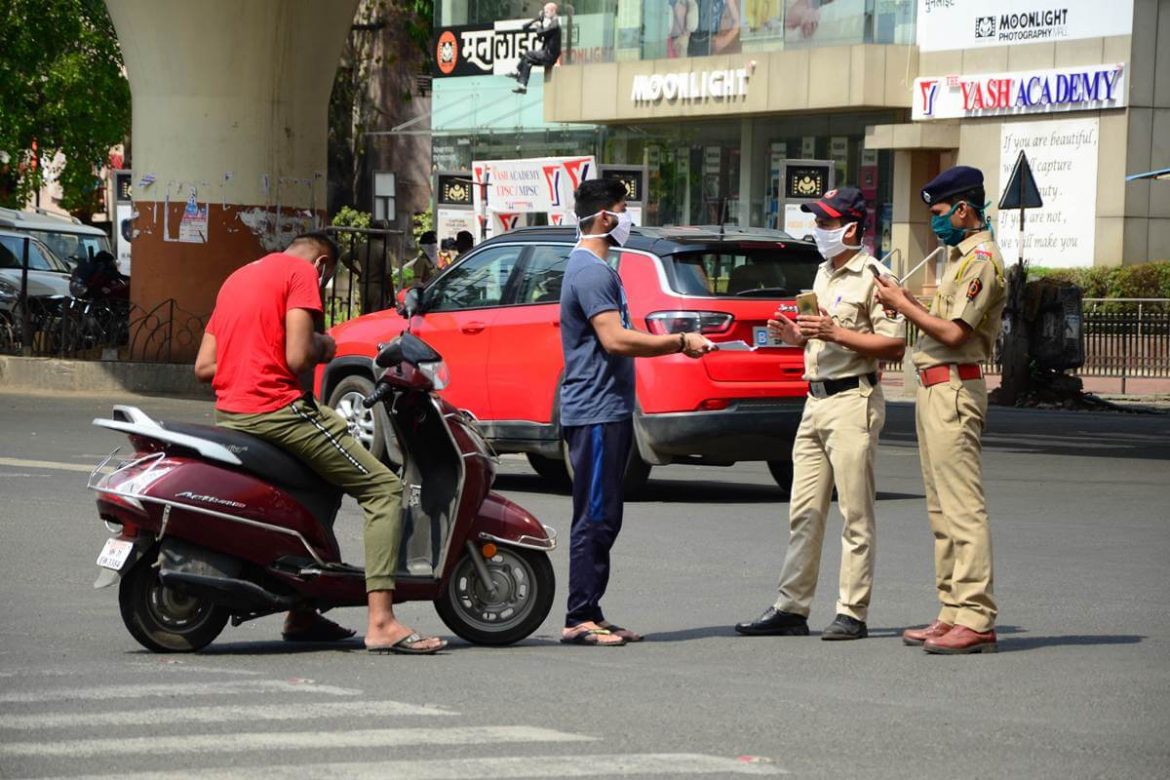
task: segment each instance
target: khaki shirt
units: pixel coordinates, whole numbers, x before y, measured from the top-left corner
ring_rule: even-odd
[[[929,314],[947,320],[962,320],[974,330],[970,338],[958,348],[947,347],[923,332],[914,347],[913,362],[919,368],[952,363],[958,364],[981,363],[989,361],[1002,326],[1002,315],[1006,298],[1002,256],[990,233],[981,230],[952,249]]]
[[[834,269],[831,261],[826,261],[819,267],[813,286],[820,307],[826,310],[840,327],[860,333],[873,334],[900,339],[905,339],[905,320],[899,315],[890,318],[875,298],[876,281],[867,266],[874,265],[881,271],[888,271],[875,259],[864,252],[860,252],[839,269]],[[805,381],[820,381],[864,375],[878,370],[878,360],[858,353],[842,345],[811,338],[805,345]]]

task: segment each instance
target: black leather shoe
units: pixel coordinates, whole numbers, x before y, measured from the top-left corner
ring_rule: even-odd
[[[844,614],[838,614],[830,625],[824,629],[821,635],[821,639],[827,641],[836,641],[862,639],[867,637],[867,627],[866,623]]]
[[[737,623],[734,628],[739,634],[753,636],[776,635],[787,636],[809,636],[809,629],[806,618],[802,616],[777,610],[773,607],[769,607],[760,617],[753,621]]]

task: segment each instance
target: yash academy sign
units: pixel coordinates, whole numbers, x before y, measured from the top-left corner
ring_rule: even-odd
[[[1054,69],[968,76],[922,77],[914,81],[912,119],[917,120],[959,118],[1121,108],[1127,104],[1127,89],[1124,64],[1105,64]]]

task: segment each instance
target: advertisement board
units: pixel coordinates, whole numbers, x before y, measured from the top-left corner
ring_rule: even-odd
[[[913,89],[912,119],[923,120],[1044,113],[1121,108],[1127,104],[1126,68],[1122,63],[1105,64],[966,76],[936,76],[916,78]]]
[[[472,162],[472,193],[474,208],[480,227],[479,237],[486,238],[527,224],[527,214],[544,213],[550,224],[563,224],[572,219],[573,194],[581,182],[598,177],[598,168],[594,156],[581,156],[479,161]]]
[[[1099,152],[1099,119],[1065,119],[1003,124],[1001,133],[1000,183],[1006,184],[1021,148],[1026,152],[1044,207],[1026,211],[1023,256],[1030,264],[1051,267],[1091,267],[1094,263],[1098,158]],[[1019,254],[1019,211],[1005,210],[998,213],[996,236],[1006,263],[1013,263]],[[991,192],[988,199],[998,201]]]
[[[1132,31],[1133,0],[1115,0],[1106,3],[1092,0],[918,0],[917,15],[917,44],[920,51],[960,50],[983,47],[1035,43],[1048,43],[1099,37],[1130,35]]]

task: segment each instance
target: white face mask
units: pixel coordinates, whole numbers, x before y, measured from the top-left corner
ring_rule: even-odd
[[[829,260],[846,251],[860,249],[861,245],[845,245],[844,240],[844,235],[851,225],[847,225],[841,228],[832,230],[819,228],[814,228],[813,234],[815,242],[820,253],[824,258]]]
[[[422,244],[421,247],[424,253],[431,262],[434,263],[437,255],[437,245],[433,244]]]
[[[617,219],[617,224],[606,234],[602,234],[609,236],[619,246],[624,246],[630,235],[632,226],[632,218],[628,212],[615,212],[603,210],[580,220],[579,223],[584,223],[596,218],[603,214],[609,214]],[[582,233],[580,237],[598,237],[594,234],[586,234]]]

